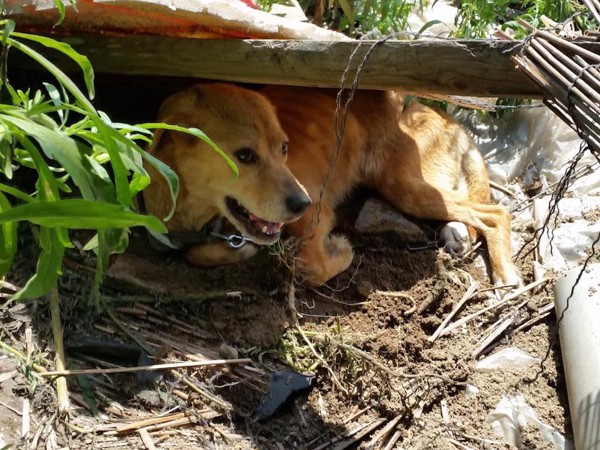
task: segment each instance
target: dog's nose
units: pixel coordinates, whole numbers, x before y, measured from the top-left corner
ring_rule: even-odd
[[[304,212],[312,202],[311,198],[307,194],[303,192],[299,192],[288,196],[285,200],[286,207],[289,211],[295,214],[300,214]]]

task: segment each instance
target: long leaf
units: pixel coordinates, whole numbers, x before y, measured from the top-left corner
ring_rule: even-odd
[[[94,72],[91,64],[88,58],[74,50],[69,44],[52,39],[47,37],[23,33],[13,31],[12,36],[37,42],[47,47],[61,52],[75,62],[82,70],[89,97],[93,99],[95,94],[94,85]]]
[[[26,203],[30,203],[35,201],[35,199],[29,195],[11,186],[1,183],[0,184],[0,191],[8,194]]]
[[[224,153],[222,149],[203,132],[196,128],[188,128],[180,126],[162,123],[146,123],[137,125],[137,127],[147,129],[161,129],[181,132],[189,134],[200,139],[206,143],[224,159],[233,171],[235,176],[239,175],[238,169],[234,162]]]
[[[125,228],[133,226],[143,226],[153,231],[166,233],[166,227],[156,217],[138,214],[123,206],[109,203],[79,199],[68,199],[51,202],[39,202],[17,206],[0,214],[0,224],[19,221],[28,221],[46,227],[64,227],[74,229],[92,229]]]
[[[12,298],[17,300],[32,299],[40,297],[46,294],[56,285],[58,277],[62,272],[62,262],[66,248],[60,236],[63,230],[59,228],[50,229],[43,226],[40,230],[40,245],[42,249],[36,269],[36,273],[30,278],[22,290],[16,293]]]
[[[11,38],[8,39],[10,45],[29,56],[49,71],[75,98],[89,113],[97,114],[97,113],[94,107],[72,80],[61,70],[54,64],[38,52],[16,40]]]
[[[38,195],[41,200],[51,201],[59,199],[58,189],[58,185],[50,169],[42,157],[36,146],[33,143],[24,133],[17,133],[15,136],[19,142],[27,152],[31,158],[38,173],[38,182],[36,183],[38,190]]]
[[[69,173],[75,183],[81,191],[83,197],[90,200],[96,198],[94,186],[93,174],[84,166],[82,156],[78,149],[75,141],[70,137],[58,130],[49,129],[30,120],[25,120],[10,116],[5,116],[4,120],[11,123],[28,135],[34,138],[47,156],[59,162],[62,167]]]
[[[0,278],[4,277],[12,265],[13,260],[17,249],[17,223],[5,223],[0,226]],[[3,194],[0,192],[0,211],[4,212],[11,209],[11,205]]]

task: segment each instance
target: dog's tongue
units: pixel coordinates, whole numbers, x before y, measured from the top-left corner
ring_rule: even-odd
[[[283,222],[269,222],[262,219],[250,213],[249,216],[250,221],[255,224],[260,231],[266,234],[272,235],[278,233],[281,229],[283,225]]]

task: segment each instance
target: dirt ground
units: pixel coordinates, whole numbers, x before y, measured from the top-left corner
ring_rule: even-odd
[[[357,234],[352,225],[364,196],[356,195],[345,208],[339,231],[349,236],[356,252],[353,267],[318,291],[290,285],[289,257],[270,250],[240,266],[202,270],[188,266],[176,255],[160,254],[150,249],[144,234],[135,230],[128,253],[115,259],[102,289],[100,305],[93,303],[91,284],[93,271],[75,251],[71,253],[60,287],[65,342],[70,368],[154,364],[153,356],[171,361],[204,358],[248,358],[252,361],[238,365],[182,369],[176,371],[69,377],[72,409],[68,416],[57,415],[53,385],[7,358],[0,359],[0,441],[37,448],[120,448],[303,449],[383,448],[390,449],[509,449],[485,419],[503,397],[523,396],[541,420],[570,438],[570,422],[554,314],[527,325],[552,298],[552,283],[526,293],[508,306],[485,313],[432,342],[428,339],[457,304],[473,282],[480,282],[478,292],[458,313],[453,322],[494,302],[484,264],[485,251],[466,261],[453,260],[438,249],[413,250],[394,233]],[[53,349],[46,302],[40,301],[24,305],[4,304],[1,310],[2,341],[29,356],[29,360],[51,369]],[[522,369],[498,369],[487,373],[475,371],[476,359],[471,355],[499,319],[513,316],[515,325],[493,342],[488,354],[513,345],[545,362]],[[293,369],[312,376],[312,386],[293,395],[269,418],[259,418],[262,406],[269,410],[276,393],[266,394],[274,372]],[[534,426],[522,428],[523,449],[552,449]],[[25,252],[10,282],[21,285],[34,260]],[[174,415],[173,420],[141,432],[142,420]],[[519,261],[526,282],[532,282],[531,265],[526,257]],[[418,222],[433,239],[437,224]],[[27,437],[20,439],[22,419],[29,421]],[[25,329],[32,330],[31,344],[25,346]],[[31,415],[23,412],[24,399],[30,401]],[[285,385],[291,384],[290,372],[284,372]]]

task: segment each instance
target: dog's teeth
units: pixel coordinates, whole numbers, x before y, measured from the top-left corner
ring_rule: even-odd
[[[268,229],[268,227],[269,226],[265,225],[261,228],[262,233],[266,234]]]

